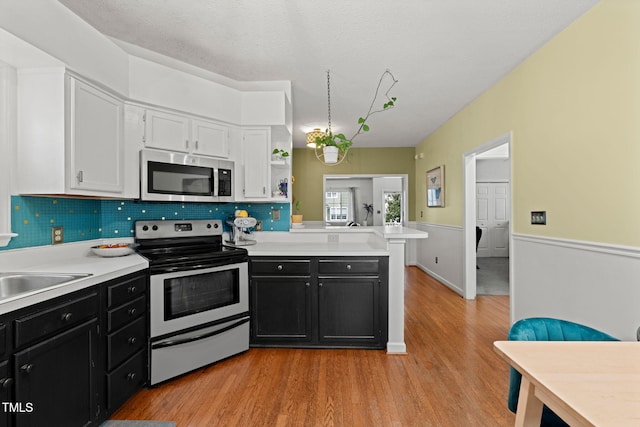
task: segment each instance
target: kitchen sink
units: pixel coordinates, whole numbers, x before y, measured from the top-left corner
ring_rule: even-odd
[[[41,290],[78,279],[90,276],[92,274],[78,274],[56,273],[0,273],[0,300],[12,297],[24,293]]]

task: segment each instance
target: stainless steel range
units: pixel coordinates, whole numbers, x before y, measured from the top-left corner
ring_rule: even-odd
[[[222,241],[222,225],[221,220],[159,221],[135,221],[137,251],[148,259],[150,264],[150,384],[153,385],[249,349],[249,310],[248,255],[246,249],[223,246]]]

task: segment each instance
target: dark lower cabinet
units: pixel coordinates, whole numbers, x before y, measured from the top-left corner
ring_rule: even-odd
[[[137,273],[107,282],[103,286],[103,302],[106,316],[104,318],[106,336],[105,345],[105,352],[106,414],[113,412],[146,383],[148,375],[147,346],[147,313],[146,292],[148,285],[148,274]]]
[[[147,315],[146,290],[148,286],[147,270],[143,270],[96,286],[4,314],[0,318],[0,427],[49,426],[82,427],[99,425],[127,399],[146,384],[148,375],[147,350]]]
[[[3,406],[0,410],[0,427],[5,427],[9,425],[9,411],[4,408],[4,405],[13,401],[12,393],[14,381],[9,368],[9,361],[4,361],[0,363],[0,400]]]
[[[15,426],[82,426],[90,424],[96,417],[98,412],[96,383],[97,371],[94,361],[98,350],[97,327],[97,317],[18,352],[14,356],[15,401],[18,405],[14,410]]]
[[[276,340],[280,342],[310,342],[312,338],[311,331],[311,303],[310,278],[272,277],[257,277],[251,281],[251,296],[253,311],[252,321],[253,339],[255,343],[260,342],[268,343]]]
[[[388,257],[251,257],[251,346],[315,347],[336,348],[340,347],[373,348],[378,349],[385,348],[388,336]]]
[[[357,345],[377,347],[381,345],[380,339],[382,334],[380,320],[380,292],[381,284],[378,278],[325,278],[319,279],[318,288],[318,319],[319,341],[327,345]]]

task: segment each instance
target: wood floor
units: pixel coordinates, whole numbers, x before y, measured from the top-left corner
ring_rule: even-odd
[[[508,365],[493,352],[492,342],[506,338],[509,325],[508,296],[480,296],[474,301],[467,301],[414,266],[405,269],[405,341],[409,353],[405,355],[387,355],[385,351],[349,350],[254,349],[154,388],[139,391],[111,419],[173,420],[179,427],[202,426],[512,426],[516,417],[507,410]]]

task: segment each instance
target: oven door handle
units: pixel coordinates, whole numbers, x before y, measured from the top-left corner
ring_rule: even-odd
[[[249,322],[250,318],[249,316],[246,316],[233,323],[218,329],[205,333],[199,335],[195,335],[184,338],[170,339],[151,344],[151,348],[154,349],[170,347],[184,344],[208,338],[215,336],[235,328],[245,323]]]

